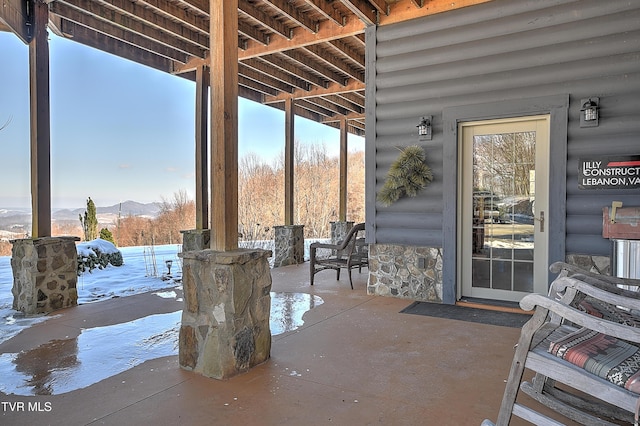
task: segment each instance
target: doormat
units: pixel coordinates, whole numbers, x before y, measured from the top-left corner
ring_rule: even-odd
[[[423,302],[413,302],[412,304],[400,311],[400,313],[429,316],[456,320],[516,328],[520,328],[532,317],[529,315],[509,312],[505,312],[452,305]]]

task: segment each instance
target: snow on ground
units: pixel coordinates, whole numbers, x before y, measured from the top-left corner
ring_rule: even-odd
[[[123,297],[162,289],[165,292],[157,293],[159,297],[177,297],[171,288],[179,288],[182,276],[181,260],[178,256],[182,246],[175,244],[138,247],[126,247],[120,248],[125,263],[120,267],[108,266],[103,270],[95,269],[91,272],[86,272],[77,278],[78,304],[92,303],[117,297]],[[50,318],[55,314],[27,318],[20,312],[12,309],[13,297],[11,292],[13,281],[10,256],[0,256],[0,344],[19,333],[22,329]],[[272,294],[272,310],[276,318],[280,303],[293,304],[301,302],[290,295],[280,295]],[[301,318],[287,318],[287,327],[274,322],[272,334],[279,334],[301,324],[303,311],[297,315]],[[273,250],[273,241],[263,241],[250,244],[241,243],[241,245]],[[329,240],[315,240],[305,239],[305,259],[308,259],[309,246],[313,241],[329,242]],[[81,243],[78,249],[80,254],[87,250],[86,243]],[[168,275],[167,261],[171,261],[171,276]],[[109,246],[100,247],[103,252],[109,252]],[[323,303],[319,297],[315,304]]]
[[[178,287],[182,272],[181,267],[181,260],[178,256],[182,246],[174,244],[149,247],[125,247],[120,249],[123,256],[124,264],[119,267],[109,266],[103,270],[95,269],[91,273],[87,272],[78,277],[78,304],[91,303],[116,297],[122,297],[157,290]],[[0,343],[9,339],[20,332],[24,328],[52,317],[42,316],[25,318],[23,314],[12,309],[13,297],[11,290],[13,283],[12,271],[10,262],[11,256],[0,256]],[[171,259],[171,277],[167,276],[168,271],[166,262]]]

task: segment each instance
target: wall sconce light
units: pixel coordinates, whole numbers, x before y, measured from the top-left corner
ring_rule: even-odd
[[[599,97],[593,97],[586,99],[581,99],[580,127],[597,127],[599,124]]]
[[[422,141],[425,140],[432,140],[432,128],[431,124],[432,120],[432,116],[430,115],[421,117],[420,121],[417,127],[418,129],[418,139]]]

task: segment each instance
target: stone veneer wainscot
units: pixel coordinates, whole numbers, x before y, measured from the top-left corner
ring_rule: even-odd
[[[442,303],[442,250],[438,248],[419,247],[383,244],[370,244],[369,249],[369,279],[366,293],[373,295],[390,296],[412,300]]]

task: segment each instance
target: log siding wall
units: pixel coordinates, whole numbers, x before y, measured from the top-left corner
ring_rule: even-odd
[[[443,178],[452,167],[458,168],[446,154],[443,112],[449,108],[569,95],[567,135],[560,142],[552,138],[551,143],[567,144],[559,152],[566,152],[566,207],[564,245],[565,254],[584,253],[609,256],[610,244],[602,236],[602,208],[619,199],[627,206],[640,205],[640,190],[578,190],[578,158],[640,153],[640,3],[636,1],[566,0],[496,0],[484,4],[383,27],[372,27],[367,30],[367,126],[366,137],[367,181],[367,236],[368,242],[442,248],[445,244],[443,225],[449,218],[445,206],[456,203],[456,194],[448,190]],[[433,115],[433,140],[419,143],[426,150],[428,163],[434,174],[434,182],[415,198],[405,198],[386,208],[375,202],[376,193],[381,189],[390,166],[399,154],[399,149],[418,142],[416,129],[420,116]],[[596,128],[579,128],[580,98],[600,97],[600,125]]]

